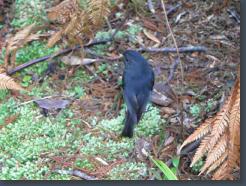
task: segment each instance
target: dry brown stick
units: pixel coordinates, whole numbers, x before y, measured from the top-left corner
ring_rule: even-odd
[[[183,65],[181,60],[179,51],[176,40],[173,33],[170,25],[168,19],[166,11],[165,5],[163,1],[164,0],[161,0],[161,3],[164,14],[164,16],[166,20],[168,28],[173,40],[174,44],[176,48],[176,50],[180,64],[181,72],[181,95],[184,91],[184,74]],[[180,118],[181,130],[180,132],[182,137],[183,139],[183,118],[184,120],[183,111],[183,105],[182,103],[178,103],[181,101],[177,100],[177,107],[180,107],[180,112],[181,120]]]
[[[173,33],[170,25],[168,19],[166,11],[164,2],[162,1],[164,0],[161,0],[162,7],[164,14],[167,24],[168,28],[173,40],[176,50],[178,57],[180,61],[181,75],[182,81],[182,85],[184,81],[184,77],[183,66],[182,62],[180,58],[179,48],[178,48],[176,40]]]

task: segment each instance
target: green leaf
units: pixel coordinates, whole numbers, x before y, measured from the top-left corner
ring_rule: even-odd
[[[23,82],[20,84],[24,87],[28,87],[29,86],[29,82]]]
[[[179,157],[175,157],[173,158],[172,159],[172,163],[175,168],[178,168],[179,164]]]
[[[28,82],[33,78],[31,76],[27,75],[26,74],[23,78],[23,82]]]
[[[176,167],[172,167],[171,170],[176,176],[177,170],[177,168]]]
[[[168,166],[163,162],[159,160],[154,160],[151,156],[151,159],[155,164],[163,173],[166,177],[168,181],[169,180],[178,180],[178,178],[176,176]]]

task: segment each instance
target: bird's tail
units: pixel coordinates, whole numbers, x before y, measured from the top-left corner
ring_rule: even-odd
[[[127,111],[126,115],[125,124],[124,128],[121,135],[125,137],[127,137],[131,138],[133,136],[133,132],[134,126],[137,122],[137,115],[134,113],[130,113],[132,112]]]

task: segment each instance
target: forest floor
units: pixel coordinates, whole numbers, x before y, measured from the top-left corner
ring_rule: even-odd
[[[75,56],[82,51],[71,52],[24,69],[11,76],[29,91],[12,91],[0,90],[0,179],[111,179],[139,179],[144,180],[165,179],[153,162],[142,153],[143,148],[155,159],[159,159],[166,163],[180,180],[191,180],[210,179],[209,175],[198,176],[199,170],[204,163],[201,159],[193,168],[188,167],[196,149],[190,149],[181,156],[177,154],[177,150],[185,139],[205,119],[216,114],[229,94],[237,75],[237,69],[240,63],[240,24],[232,15],[234,11],[240,15],[240,1],[165,1],[167,10],[175,9],[167,15],[176,40],[178,47],[201,46],[208,48],[205,52],[188,52],[180,53],[184,74],[183,82],[180,67],[173,68],[177,54],[173,53],[153,52],[142,52],[154,68],[155,76],[155,88],[159,93],[154,101],[148,105],[148,109],[141,121],[135,128],[133,139],[121,138],[120,134],[123,127],[126,107],[122,99],[121,78],[124,66],[123,61],[119,56],[127,48],[136,49],[141,47],[176,48],[164,18],[160,3],[156,3],[156,15],[164,21],[161,22],[150,13],[147,6],[143,6],[144,11],[134,4],[112,13],[109,19],[112,29],[117,29],[121,23],[125,22],[116,35],[114,42],[90,47],[85,51],[86,57],[91,59],[100,56],[116,60],[101,61],[87,65],[79,65],[75,66],[67,64],[67,57]],[[47,2],[42,0],[33,1],[26,1],[16,0],[5,16],[0,14],[0,67],[2,66],[6,49],[6,39],[11,37],[19,29],[41,19],[47,19],[44,10],[53,5],[56,1]],[[16,61],[17,65],[54,53],[63,49],[65,44],[61,42],[51,48],[47,48],[47,35],[38,40],[30,42],[17,52]],[[96,33],[96,38],[104,39],[110,36],[111,30],[106,26]],[[174,69],[173,76],[167,86],[166,82],[170,74],[170,70]],[[44,29],[43,33],[52,33],[52,27]],[[178,103],[182,103],[183,107],[183,115],[180,114],[180,108]],[[6,6],[5,1],[0,1],[0,6]],[[47,103],[45,98],[47,98],[54,102]],[[49,108],[44,110],[42,105]],[[128,19],[124,20],[128,13]]]

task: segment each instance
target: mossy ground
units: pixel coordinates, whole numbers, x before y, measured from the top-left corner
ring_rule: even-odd
[[[90,133],[84,130],[85,124],[80,120],[74,118],[74,114],[72,109],[66,109],[61,111],[57,116],[45,117],[41,114],[39,108],[32,103],[15,108],[20,102],[11,98],[0,104],[0,120],[2,125],[9,116],[17,115],[16,120],[2,127],[0,131],[0,163],[1,167],[0,178],[3,179],[72,179],[69,176],[52,173],[51,167],[53,163],[52,157],[61,156],[68,157],[74,155],[78,149],[80,155],[67,169],[71,169],[75,166],[87,169],[94,169],[94,164],[89,157],[99,157],[109,163],[122,159],[127,161],[115,167],[107,173],[106,179],[141,179],[147,176],[147,164],[137,162],[134,160],[128,160],[134,149],[134,142],[140,137],[148,137],[158,133],[163,122],[160,117],[158,109],[151,106],[146,114],[135,130],[135,135],[133,139],[123,138],[114,138],[110,136],[113,132],[115,136],[119,136],[123,126],[124,112],[124,107],[118,117],[110,120],[105,119],[96,123]],[[125,170],[130,171],[130,174],[121,174]],[[93,131],[97,131],[95,134]]]
[[[16,77],[20,79],[22,86],[26,87],[30,91],[24,92],[20,92],[18,97],[12,95],[10,91],[0,91],[0,179],[4,180],[29,179],[41,180],[44,179],[64,179],[68,180],[73,178],[68,175],[55,173],[53,168],[62,169],[70,169],[79,168],[94,172],[97,171],[98,166],[94,161],[97,156],[110,164],[119,160],[124,160],[124,162],[115,166],[104,175],[103,179],[144,179],[147,175],[148,164],[142,162],[138,162],[130,157],[134,150],[135,141],[142,137],[150,137],[159,133],[164,123],[160,116],[159,110],[156,107],[149,105],[148,109],[140,123],[136,126],[134,138],[130,139],[126,138],[120,138],[120,134],[122,130],[125,116],[125,108],[124,104],[118,116],[112,119],[102,118],[82,118],[88,121],[92,128],[87,130],[84,122],[79,118],[75,117],[76,108],[70,107],[61,111],[54,116],[50,115],[47,117],[41,114],[40,109],[32,102],[28,104],[20,105],[27,100],[23,97],[28,97],[27,101],[31,99],[60,94],[78,99],[80,99],[86,96],[83,85],[89,82],[93,77],[86,72],[83,68],[77,68],[73,75],[66,78],[66,81],[60,80],[54,81],[52,76],[46,76],[41,83],[33,81],[33,73],[42,78],[48,67],[48,63],[44,62],[25,69],[18,73]],[[41,0],[30,1],[17,0],[16,5],[15,16],[11,23],[14,28],[18,28],[26,26],[33,23],[39,24],[46,19],[45,12],[42,11],[47,4]],[[35,41],[28,44],[23,48],[18,51],[16,58],[17,65],[43,56],[51,54],[60,49],[58,45],[52,48],[46,48],[46,42],[40,41]],[[130,36],[133,37],[143,29],[138,25],[131,25],[124,31],[119,31],[115,38],[122,39]],[[108,47],[107,45],[99,45],[92,48],[93,51],[102,56]],[[106,77],[108,65],[102,64],[96,73],[103,73]],[[97,39],[109,37],[112,33],[106,32],[99,32],[96,37]],[[69,67],[59,63],[58,68],[66,74]],[[4,53],[3,49],[3,55],[0,60],[2,64]],[[58,156],[63,161],[57,161]],[[69,165],[64,165],[65,160]],[[22,9],[28,10],[23,13]],[[63,89],[59,88],[63,85]]]

